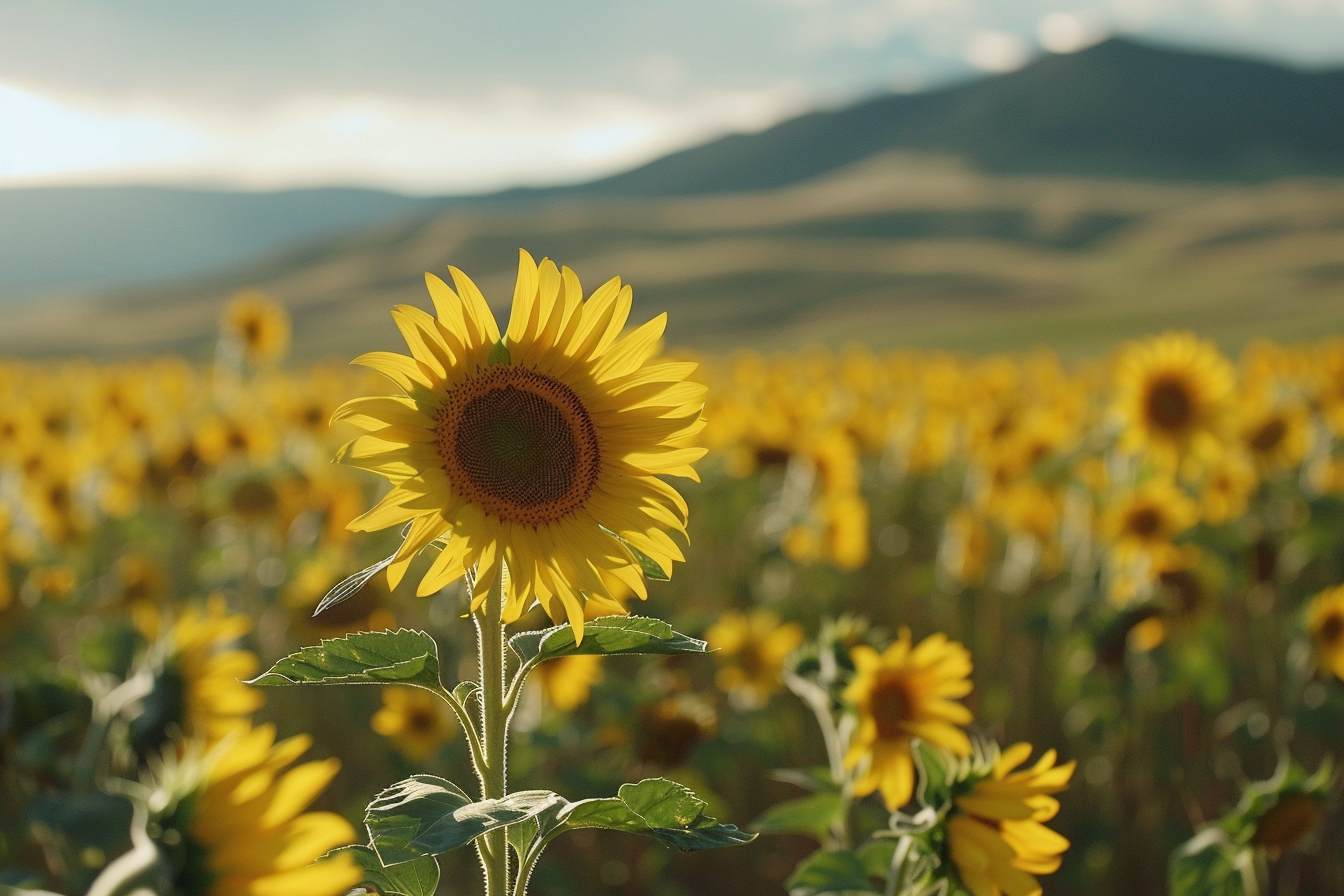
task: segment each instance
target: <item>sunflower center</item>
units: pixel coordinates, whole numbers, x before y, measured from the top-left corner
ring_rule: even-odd
[[[1146,405],[1147,416],[1153,426],[1170,434],[1180,433],[1193,422],[1195,404],[1188,385],[1182,379],[1171,377],[1155,379],[1148,391]]]
[[[600,467],[600,446],[594,422],[576,393],[564,383],[531,369],[497,363],[450,391],[435,424],[437,449],[450,482],[464,498],[499,519],[535,527],[561,520],[582,506],[596,484]]]
[[[1163,516],[1157,508],[1148,506],[1131,509],[1126,518],[1126,529],[1131,533],[1145,539],[1157,537],[1163,529]]]
[[[1328,615],[1324,618],[1319,630],[1319,639],[1324,645],[1332,647],[1344,639],[1344,613],[1335,612]]]
[[[419,735],[428,735],[436,733],[439,727],[437,716],[428,708],[419,707],[410,711],[407,720],[407,728],[412,732]]]
[[[1322,814],[1322,804],[1310,794],[1298,793],[1284,796],[1260,818],[1252,841],[1270,852],[1275,856],[1293,847],[1312,830]]]
[[[1250,448],[1258,453],[1267,453],[1273,451],[1284,439],[1287,434],[1288,426],[1283,417],[1274,417],[1264,423],[1254,432],[1249,440]]]
[[[874,687],[869,700],[869,707],[878,731],[879,739],[891,739],[905,736],[904,726],[912,719],[912,701],[904,681],[896,678],[879,679]]]

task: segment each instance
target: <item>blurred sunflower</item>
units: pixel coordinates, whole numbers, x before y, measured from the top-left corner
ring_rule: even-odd
[[[1307,626],[1319,663],[1338,678],[1344,681],[1344,584],[1321,592],[1314,597],[1307,609]]]
[[[344,855],[316,862],[331,849],[354,842],[355,830],[344,818],[331,812],[304,812],[338,772],[340,761],[331,758],[290,767],[312,742],[302,735],[276,743],[273,725],[241,728],[231,740],[203,756],[189,750],[183,759],[168,758],[160,772],[163,807],[155,819],[156,840],[173,871],[172,892],[181,896],[343,896],[362,880],[362,871]]]
[[[697,478],[691,464],[705,453],[690,443],[702,427],[703,386],[686,381],[694,363],[654,362],[667,317],[663,314],[619,339],[631,308],[631,291],[614,278],[585,300],[576,274],[522,252],[509,325],[502,337],[480,290],[460,270],[450,268],[458,292],[433,275],[425,276],[438,319],[412,306],[397,306],[392,315],[411,349],[411,357],[376,351],[355,360],[392,378],[404,396],[358,398],[344,404],[334,416],[367,432],[342,448],[337,460],[384,475],[394,486],[379,504],[350,524],[358,532],[411,523],[387,575],[394,589],[419,551],[436,542],[442,547],[419,584],[418,594],[429,595],[474,569],[474,609],[480,606],[506,566],[509,586],[504,620],[512,623],[536,600],[556,622],[568,619],[581,634],[586,594],[607,594],[604,574],[616,578],[644,598],[646,590],[635,550],[643,553],[667,573],[683,553],[665,530],[685,536],[686,502],[659,474]]]
[[[1301,464],[1307,452],[1310,421],[1305,407],[1298,404],[1278,407],[1254,407],[1239,412],[1239,430],[1242,443],[1262,473],[1290,470]]]
[[[163,724],[176,724],[186,736],[200,738],[210,745],[249,724],[248,718],[265,703],[262,691],[242,683],[257,672],[259,660],[251,651],[234,647],[235,642],[251,630],[251,620],[245,615],[228,613],[222,597],[212,596],[203,610],[197,607],[187,607],[172,625],[163,644],[161,684],[169,697],[177,695],[176,706],[166,706]]]
[[[457,723],[441,697],[422,688],[406,686],[388,686],[382,690],[383,705],[372,718],[370,724],[375,732],[390,739],[399,750],[414,761],[424,761],[455,736]]]
[[[1020,742],[997,756],[988,774],[975,781],[969,792],[955,798],[956,810],[946,823],[950,857],[963,884],[975,896],[1032,896],[1042,891],[1034,875],[1057,871],[1070,842],[1043,824],[1056,816],[1060,805],[1052,795],[1066,788],[1076,766],[1073,761],[1057,767],[1055,750],[1047,751],[1031,768],[1014,771],[1031,757],[1032,745]],[[959,782],[960,790],[968,782]]]
[[[759,708],[783,687],[782,672],[785,658],[803,642],[804,630],[797,622],[782,623],[776,615],[768,610],[757,609],[746,615],[734,612],[725,613],[706,633],[706,640],[720,662],[715,682],[738,703],[746,708]]]
[[[910,630],[902,627],[896,641],[881,654],[867,645],[856,646],[850,654],[857,673],[843,693],[844,700],[857,712],[858,724],[845,759],[846,768],[860,769],[854,792],[860,797],[879,790],[889,811],[908,803],[913,793],[915,772],[910,743],[917,738],[962,757],[970,753],[972,746],[962,727],[970,723],[972,713],[957,701],[971,692],[971,656],[963,646],[940,633],[929,636],[912,648]]]
[[[1161,550],[1174,538],[1193,526],[1198,520],[1198,511],[1192,500],[1168,479],[1154,479],[1117,496],[1106,511],[1104,530],[1117,554],[1124,557]]]
[[[1201,510],[1204,521],[1212,525],[1221,525],[1241,517],[1245,513],[1250,498],[1259,484],[1255,467],[1241,450],[1225,450],[1206,472],[1200,491]]]
[[[244,290],[237,293],[225,307],[221,321],[221,328],[225,338],[237,346],[248,360],[254,363],[267,363],[280,360],[288,350],[290,338],[290,318],[284,307],[267,295],[255,290]]]
[[[1234,386],[1234,372],[1231,365],[1213,345],[1190,334],[1171,332],[1128,345],[1119,357],[1116,374],[1120,417],[1128,424],[1122,442],[1129,448],[1150,450],[1156,458],[1172,465],[1189,451],[1199,453],[1214,444]]]
[[[599,655],[573,655],[550,660],[539,665],[532,674],[546,700],[560,712],[568,712],[582,705],[588,700],[593,686],[602,680],[604,674]]]

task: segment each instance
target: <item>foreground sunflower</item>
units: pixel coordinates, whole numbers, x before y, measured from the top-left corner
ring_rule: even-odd
[[[184,760],[169,759],[162,774],[166,808],[155,819],[156,840],[173,870],[173,892],[185,896],[343,896],[363,878],[362,871],[343,855],[317,862],[329,850],[354,842],[355,830],[343,817],[330,812],[305,812],[339,770],[339,761],[330,759],[291,765],[312,743],[303,735],[276,742],[274,726],[241,729],[232,740],[202,757],[189,749]]]
[[[1065,788],[1073,774],[1075,762],[1057,766],[1055,750],[1048,751],[1030,768],[1017,770],[1033,752],[1030,744],[1020,743],[1008,748],[994,761],[991,773],[975,782],[971,791],[955,799],[956,813],[947,821],[948,851],[960,879],[974,896],[1036,896],[1042,890],[1034,875],[1057,871],[1070,842],[1044,825],[1058,813],[1060,803],[1051,796]]]
[[[1223,423],[1236,379],[1232,366],[1213,345],[1188,333],[1167,333],[1128,345],[1119,359],[1116,376],[1120,415],[1127,425],[1123,441],[1128,448],[1149,450],[1157,458],[1172,465],[1188,453],[1202,454],[1217,445],[1217,434]]]
[[[854,791],[860,797],[879,790],[888,809],[893,811],[911,800],[914,787],[914,764],[910,744],[917,738],[962,757],[973,749],[962,727],[970,723],[972,713],[957,701],[972,691],[970,652],[941,633],[929,636],[912,648],[910,629],[901,629],[897,641],[880,654],[868,645],[855,646],[850,654],[857,673],[844,692],[844,698],[858,713],[858,726],[845,759],[846,768],[860,768]]]
[[[395,589],[415,556],[432,543],[441,547],[416,589],[428,596],[473,570],[473,611],[508,570],[503,621],[513,622],[536,601],[557,621],[568,620],[581,635],[587,597],[608,597],[610,578],[646,597],[640,562],[646,558],[667,574],[684,555],[666,530],[685,536],[687,504],[659,475],[697,478],[691,464],[706,453],[691,442],[702,427],[703,386],[685,380],[697,366],[690,362],[654,362],[666,323],[665,313],[621,337],[631,308],[631,289],[613,278],[584,300],[579,278],[570,270],[521,252],[509,327],[501,334],[481,292],[462,271],[450,268],[456,291],[432,274],[425,277],[438,317],[411,306],[396,306],[392,315],[410,348],[411,356],[376,351],[355,360],[391,378],[403,394],[353,399],[333,415],[366,432],[341,449],[339,461],[384,475],[394,486],[381,502],[349,525],[358,532],[410,524],[387,574]]]

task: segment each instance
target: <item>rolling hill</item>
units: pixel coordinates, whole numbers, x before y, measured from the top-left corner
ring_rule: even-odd
[[[1258,335],[1305,339],[1344,329],[1344,149],[1344,119],[1319,113],[1344,101],[1344,71],[1305,73],[1268,64],[1112,41],[1071,56],[1046,57],[1019,71],[916,95],[884,97],[843,110],[810,114],[757,134],[729,137],[587,185],[389,206],[385,219],[206,276],[108,297],[78,297],[8,308],[0,335],[1,353],[122,355],[170,349],[200,356],[209,351],[220,304],[237,288],[256,285],[279,296],[296,315],[296,352],[304,358],[396,346],[398,339],[385,311],[396,302],[423,302],[422,272],[455,263],[477,276],[489,295],[507,298],[517,246],[556,258],[580,271],[589,287],[618,272],[636,286],[636,314],[671,311],[670,341],[706,350],[862,339],[880,345],[923,345],[986,351],[1049,344],[1071,353],[1098,350],[1120,338],[1173,326],[1197,329],[1232,347]]]

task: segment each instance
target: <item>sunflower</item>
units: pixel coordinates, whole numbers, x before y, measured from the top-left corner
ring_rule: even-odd
[[[276,743],[273,725],[247,727],[203,757],[188,752],[184,760],[166,760],[163,789],[169,796],[152,829],[173,870],[172,892],[181,896],[292,896],[342,896],[363,879],[362,871],[343,855],[317,862],[328,850],[354,842],[356,832],[344,818],[333,813],[304,811],[330,782],[341,766],[336,758],[290,766],[312,743],[302,735]]]
[[[540,664],[532,673],[546,700],[560,712],[568,712],[584,704],[589,698],[592,687],[603,679],[604,675],[600,657],[595,655],[574,655],[562,657]]]
[[[382,690],[383,705],[372,718],[370,724],[375,732],[390,739],[400,751],[412,760],[422,761],[432,755],[455,735],[457,722],[450,714],[447,706],[439,696],[421,688],[406,686],[390,686]]]
[[[204,610],[191,606],[183,611],[169,631],[166,643],[168,653],[163,663],[164,675],[180,683],[182,705],[175,720],[187,736],[198,737],[213,744],[248,723],[248,717],[265,703],[261,692],[242,683],[257,672],[259,661],[253,652],[231,646],[251,629],[251,620],[242,614],[229,614],[221,597],[213,596]]]
[[[290,338],[290,320],[285,308],[267,295],[255,290],[243,290],[234,295],[224,310],[221,320],[221,328],[226,339],[238,347],[247,359],[255,363],[279,361],[288,349]]]
[[[992,772],[975,783],[970,792],[955,799],[956,810],[946,823],[950,857],[960,879],[973,896],[1034,896],[1042,891],[1034,875],[1056,872],[1069,842],[1043,824],[1057,814],[1060,805],[1052,795],[1066,788],[1076,766],[1073,761],[1057,767],[1055,750],[1047,751],[1031,768],[1014,771],[1031,757],[1032,745],[1020,742],[1004,751],[993,763]]]
[[[1159,459],[1172,464],[1189,452],[1201,453],[1215,443],[1234,385],[1234,369],[1213,345],[1188,333],[1166,333],[1127,346],[1120,357],[1116,375],[1120,414],[1127,426],[1123,441],[1126,447],[1149,450]]]
[[[1113,502],[1106,514],[1104,530],[1117,554],[1123,557],[1132,557],[1137,554],[1148,554],[1165,549],[1172,539],[1184,532],[1198,521],[1198,511],[1193,501],[1170,481],[1163,479],[1155,479],[1121,494]]]
[[[1309,445],[1310,421],[1306,408],[1300,405],[1286,405],[1275,407],[1252,407],[1241,412],[1238,427],[1242,443],[1249,455],[1264,474],[1293,469],[1301,464],[1307,453]]]
[[[1307,610],[1308,630],[1320,664],[1340,679],[1344,681],[1344,585],[1325,590],[1314,597]]]
[[[961,756],[971,753],[971,743],[961,727],[970,723],[972,713],[956,701],[971,692],[971,656],[965,648],[940,633],[929,636],[912,648],[910,630],[902,627],[897,640],[881,654],[865,644],[854,647],[850,655],[857,673],[842,695],[858,714],[858,726],[845,759],[846,768],[860,768],[854,792],[861,797],[879,789],[888,809],[893,811],[909,801],[913,792],[915,774],[910,742],[917,738]]]
[[[803,628],[795,622],[782,623],[776,615],[768,610],[755,610],[749,615],[733,612],[726,613],[707,631],[705,638],[721,664],[716,676],[717,685],[744,707],[759,708],[783,687],[782,672],[785,658],[802,643],[804,636]]]
[[[355,360],[392,378],[402,396],[357,398],[344,404],[335,415],[366,432],[342,448],[337,460],[384,475],[394,488],[374,507],[349,525],[358,532],[410,524],[387,573],[394,589],[419,551],[434,543],[441,548],[418,585],[419,595],[430,595],[474,569],[473,611],[507,570],[504,622],[513,622],[536,601],[557,621],[568,620],[581,636],[586,596],[609,593],[603,577],[616,578],[643,598],[647,595],[639,564],[645,558],[667,574],[684,555],[665,529],[685,537],[686,503],[659,475],[697,478],[691,464],[705,453],[690,442],[702,428],[703,386],[685,381],[696,365],[691,362],[653,362],[666,322],[665,313],[620,338],[631,307],[631,291],[614,278],[585,300],[576,274],[521,252],[510,322],[502,335],[476,284],[455,267],[450,269],[457,291],[433,275],[425,275],[438,318],[410,306],[397,306],[392,315],[411,349],[411,357],[376,351]]]

